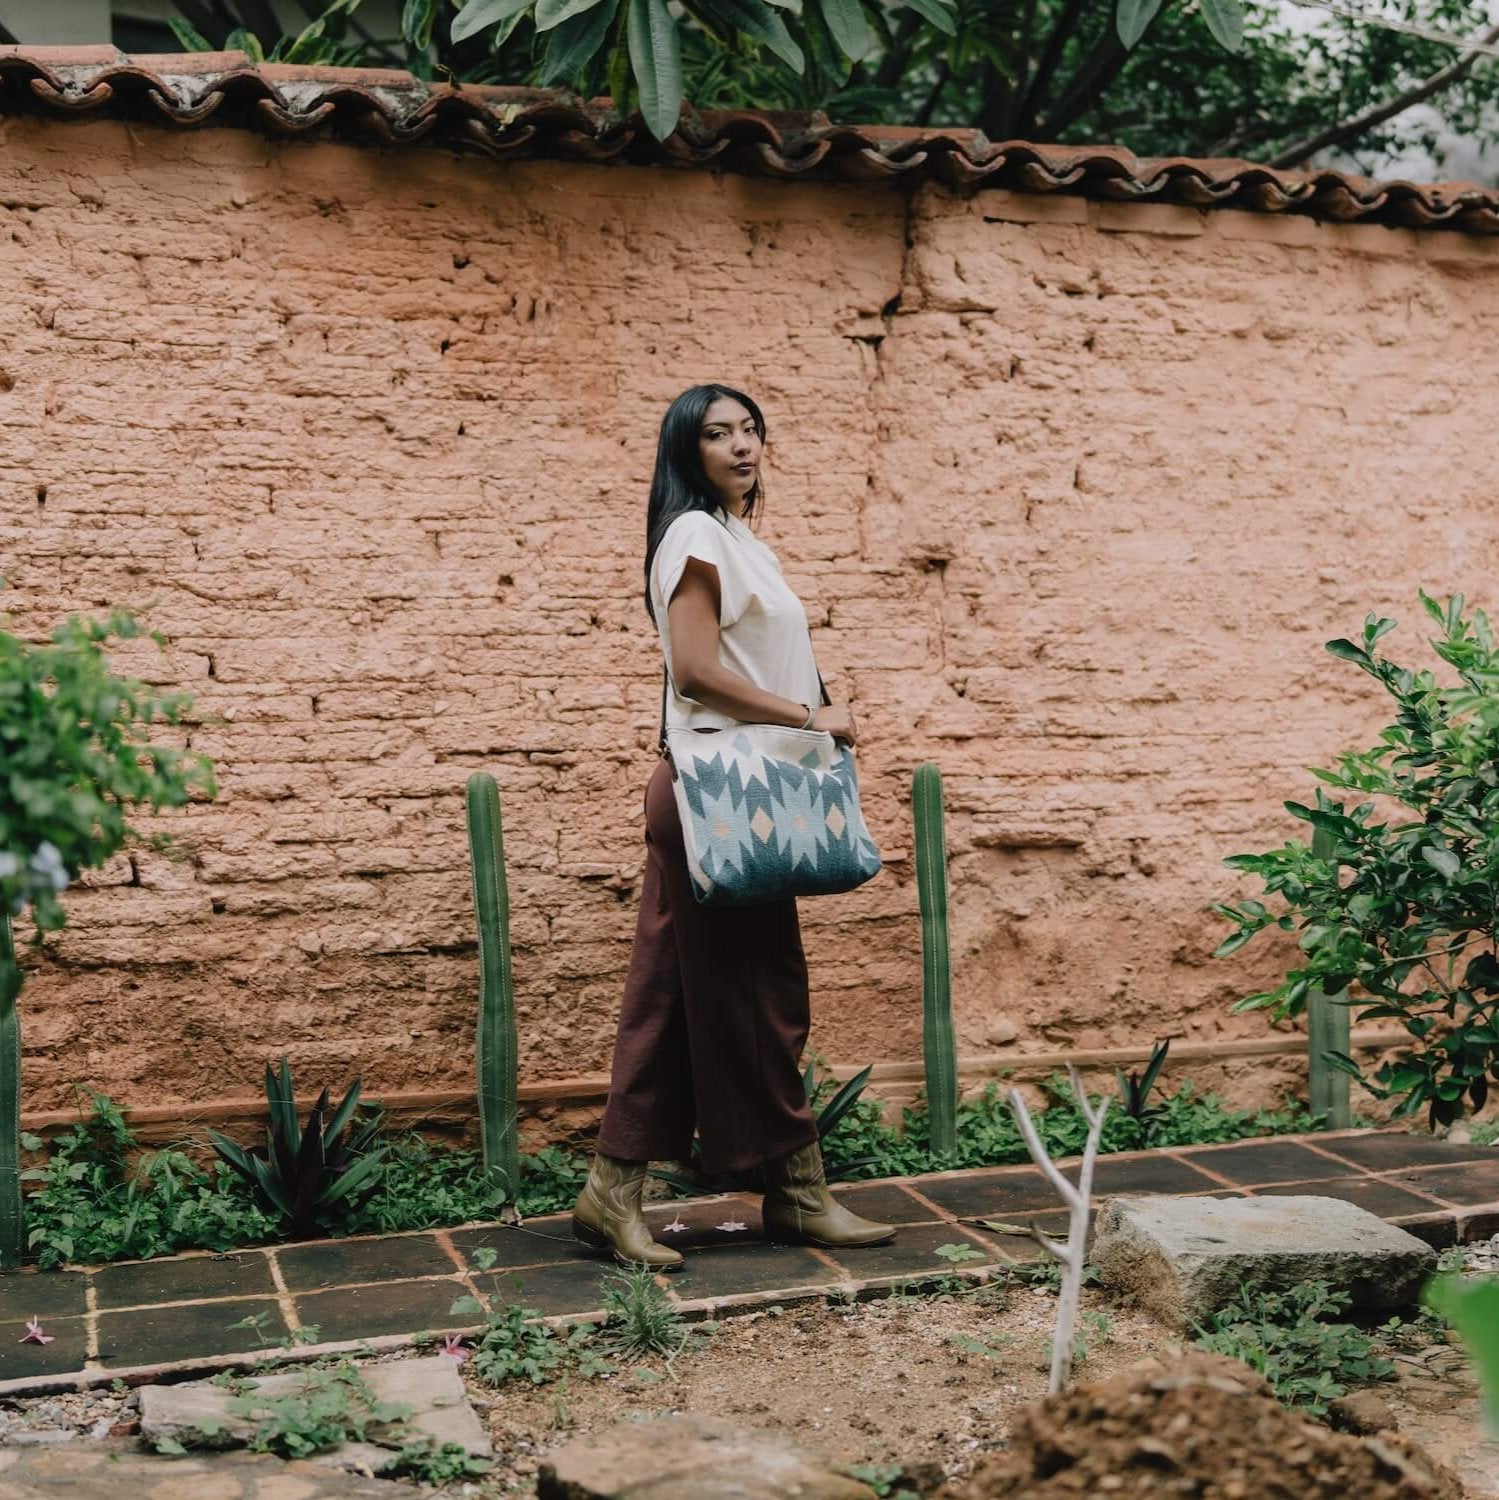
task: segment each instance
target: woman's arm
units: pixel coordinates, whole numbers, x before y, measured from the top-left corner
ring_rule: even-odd
[[[812,726],[853,744],[856,732],[851,712],[843,705],[805,705],[758,688],[747,679],[723,665],[719,657],[719,585],[716,567],[690,557],[668,606],[667,620],[673,665],[672,677],[678,692],[714,711],[744,722],[777,724],[800,728],[806,720],[809,709],[815,709]]]

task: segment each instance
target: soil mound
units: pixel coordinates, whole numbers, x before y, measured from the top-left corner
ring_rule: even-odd
[[[1041,1500],[1190,1497],[1203,1500],[1463,1500],[1462,1485],[1419,1448],[1389,1431],[1362,1438],[1342,1435],[1293,1414],[1276,1402],[1267,1383],[1243,1364],[1201,1351],[1138,1364],[1105,1382],[1046,1399],[1022,1411],[1015,1420],[1008,1451],[985,1462],[968,1480],[953,1482],[939,1492],[938,1500]]]

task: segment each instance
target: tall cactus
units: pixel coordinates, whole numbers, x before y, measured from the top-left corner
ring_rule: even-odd
[[[22,973],[16,962],[9,917],[0,909],[0,1269],[11,1269],[20,1265],[24,1248],[24,1214],[20,1182],[20,1043],[17,1001],[22,982]]]
[[[1328,1129],[1347,1129],[1351,1123],[1350,1078],[1344,1071],[1325,1059],[1328,1052],[1348,1054],[1350,1047],[1351,1019],[1350,1008],[1342,999],[1342,994],[1330,995],[1316,988],[1309,992],[1307,1008],[1308,1028],[1309,1103],[1312,1113],[1324,1116]],[[1321,827],[1314,827],[1310,852],[1317,858],[1332,859],[1337,845],[1335,835]]]
[[[930,1125],[930,1149],[937,1154],[956,1151],[957,1069],[951,1002],[949,939],[947,911],[947,870],[941,776],[938,766],[929,762],[915,768],[912,799],[918,891],[922,922],[923,985],[923,1037],[926,1093]]]
[[[514,1205],[519,1185],[518,1111],[517,1096],[518,1044],[509,935],[509,907],[499,794],[496,782],[487,773],[475,773],[466,784],[466,807],[471,859],[473,893],[479,939],[480,989],[477,1034],[477,1082],[483,1156],[487,1175]]]

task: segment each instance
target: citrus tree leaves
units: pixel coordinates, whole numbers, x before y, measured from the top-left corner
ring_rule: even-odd
[[[1116,27],[1119,38],[1126,48],[1131,48],[1137,44],[1161,8],[1162,0],[1119,0],[1116,12]]]
[[[451,30],[452,40],[457,43],[476,35],[492,25],[496,25],[531,6],[535,0],[469,0],[455,17]]]
[[[1320,836],[1224,861],[1232,868],[1258,877],[1278,910],[1254,900],[1213,906],[1232,928],[1216,952],[1225,958],[1268,929],[1295,934],[1300,953],[1283,946],[1284,978],[1275,988],[1243,997],[1235,1010],[1266,1009],[1277,1019],[1299,1016],[1314,989],[1330,995],[1348,991],[1361,1021],[1398,1020],[1414,1044],[1360,1080],[1378,1098],[1396,1100],[1396,1115],[1425,1111],[1432,1124],[1445,1124],[1482,1107],[1499,1075],[1499,773],[1499,653],[1488,617],[1456,595],[1443,605],[1422,595],[1422,605],[1440,628],[1431,648],[1457,675],[1456,685],[1380,656],[1378,644],[1395,623],[1371,611],[1359,638],[1333,640],[1326,649],[1377,681],[1393,701],[1391,718],[1373,749],[1343,752],[1334,769],[1313,769],[1325,787],[1351,795],[1341,802],[1319,787],[1315,806],[1288,800],[1284,808]],[[1346,1058],[1337,1065],[1360,1072],[1358,1063]]]
[[[629,58],[639,92],[641,114],[652,134],[663,140],[675,130],[680,113],[683,88],[680,40],[676,25],[663,0],[628,0],[627,31]]]

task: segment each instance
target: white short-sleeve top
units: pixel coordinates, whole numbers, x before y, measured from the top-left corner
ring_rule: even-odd
[[[721,510],[683,513],[669,524],[653,560],[650,579],[651,597],[668,673],[672,666],[668,606],[690,557],[716,568],[720,594],[719,660],[763,690],[815,707],[822,699],[805,609],[782,575],[775,553],[740,519]],[[737,722],[678,693],[672,681],[666,693],[666,727],[723,728]]]

